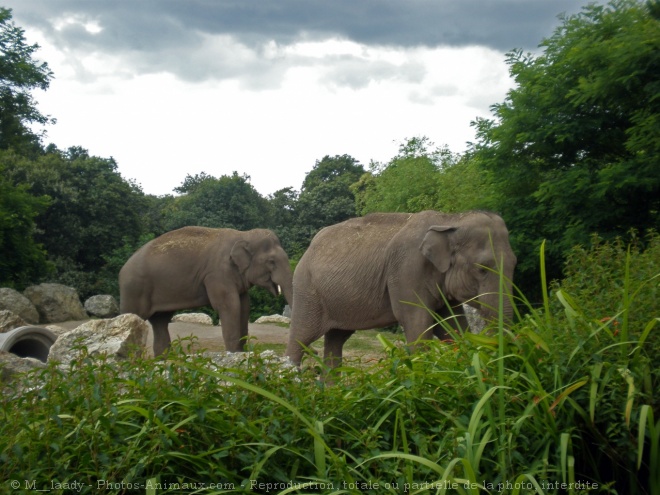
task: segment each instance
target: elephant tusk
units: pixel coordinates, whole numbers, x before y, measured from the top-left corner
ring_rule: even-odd
[[[277,294],[278,296],[282,294],[281,286],[278,283],[277,288]]]

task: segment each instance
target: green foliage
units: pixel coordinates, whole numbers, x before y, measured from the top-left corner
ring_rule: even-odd
[[[245,175],[240,176],[236,171],[230,176],[225,175],[218,178],[203,173],[194,177],[187,176],[178,191],[185,193],[174,201],[165,212],[164,225],[168,231],[190,225],[202,226],[216,228],[231,228],[239,230],[249,230],[255,228],[262,227],[267,223],[268,207],[266,200],[259,194],[249,182],[249,176]]]
[[[15,156],[5,161],[7,177],[17,188],[29,183],[29,192],[36,197],[50,197],[50,205],[35,218],[37,228],[33,239],[42,245],[56,266],[55,282],[71,284],[78,289],[83,297],[94,291],[96,273],[103,265],[103,256],[124,244],[124,238],[138,240],[142,230],[142,214],[147,208],[143,193],[135,184],[125,181],[117,171],[117,165],[114,160],[91,156],[83,148],[73,147],[64,153],[51,146],[48,152],[33,159]]]
[[[146,360],[135,356],[117,364],[82,353],[65,371],[53,364],[32,374],[26,383],[39,378],[43,385],[16,392],[6,389],[0,399],[0,478],[34,480],[39,489],[76,480],[85,483],[80,493],[95,493],[103,480],[119,483],[107,493],[125,493],[120,482],[159,486],[159,493],[179,493],[196,483],[196,493],[219,493],[209,483],[223,483],[222,492],[352,493],[481,493],[608,493],[649,494],[660,490],[660,375],[660,343],[657,313],[626,319],[627,331],[616,332],[612,323],[595,320],[581,310],[583,301],[560,290],[561,313],[537,309],[521,296],[519,302],[527,307],[526,315],[513,329],[497,323],[490,334],[456,336],[455,343],[430,342],[422,352],[411,355],[405,347],[378,334],[387,356],[374,363],[350,362],[332,372],[333,386],[317,381],[318,358],[310,356],[302,372],[274,363],[271,351],[247,353],[242,366],[217,366],[208,355],[191,354],[175,344],[167,360]],[[650,301],[647,290],[657,290],[657,278],[633,291],[632,259],[643,255],[626,256],[624,275],[607,277],[618,282],[611,295],[623,312],[630,312],[631,293]],[[655,271],[653,258],[640,258],[640,276]],[[569,313],[574,325],[567,325],[563,313]],[[279,483],[269,489],[259,483]],[[545,299],[544,308],[556,307]]]
[[[543,239],[548,239],[549,278],[559,278],[562,255],[576,244],[586,244],[594,231],[606,239],[625,234],[631,227],[639,232],[660,227],[660,177],[658,166],[660,123],[660,22],[650,14],[646,4],[635,0],[612,0],[607,5],[589,4],[579,14],[565,17],[553,35],[541,43],[544,51],[539,57],[519,51],[510,52],[507,62],[518,87],[509,92],[504,102],[493,106],[494,119],[479,119],[476,124],[478,143],[473,151],[493,179],[497,192],[495,209],[501,212],[513,232],[512,243],[520,261],[518,271],[526,279],[536,272],[533,255]]]
[[[0,287],[7,287],[24,288],[30,281],[48,273],[53,268],[47,263],[45,250],[35,241],[34,236],[36,227],[35,218],[47,208],[49,201],[47,197],[36,197],[30,194],[27,185],[15,187],[5,179],[2,163],[13,152],[0,151],[0,251],[4,254],[0,258]]]
[[[566,260],[563,280],[552,283],[552,288],[555,293],[561,292],[570,294],[580,301],[580,310],[590,321],[602,320],[609,323],[613,329],[621,327],[623,318],[627,318],[627,324],[639,328],[645,324],[649,315],[660,314],[660,287],[658,279],[652,278],[660,273],[660,236],[656,233],[649,235],[644,250],[638,243],[626,248],[621,238],[617,238],[612,241],[605,241],[597,236],[593,236],[590,248],[577,246],[570,251]],[[628,301],[621,300],[621,291],[627,276],[629,287]],[[556,300],[554,309],[557,314],[562,307],[560,301]],[[624,303],[629,312],[623,313]]]
[[[275,231],[285,251],[288,255],[290,259],[299,259],[307,248],[311,237],[315,231],[314,227],[302,225],[298,220],[300,212],[298,200],[300,194],[291,187],[276,191],[267,198],[270,211],[270,228]]]
[[[283,295],[273,296],[270,292],[263,288],[256,286],[254,286],[249,289],[250,304],[250,321],[254,321],[261,316],[268,315],[282,314],[284,308],[287,303]]]
[[[478,159],[469,155],[465,155],[444,166],[437,180],[437,186],[439,190],[438,199],[434,207],[435,210],[451,213],[455,213],[473,210],[486,210],[497,211],[497,205],[494,200],[494,192],[488,172],[478,163]]]
[[[31,154],[40,151],[39,141],[40,137],[31,128],[31,124],[45,124],[53,121],[39,112],[30,92],[35,89],[46,90],[53,75],[45,62],[39,63],[32,58],[39,46],[35,44],[27,46],[24,36],[24,31],[12,22],[11,10],[0,6],[0,151],[10,148]]]
[[[450,195],[450,191],[443,190],[440,186],[441,171],[452,166],[457,158],[446,148],[433,149],[434,144],[425,137],[408,139],[400,145],[398,155],[385,165],[372,164],[371,173],[362,177],[353,187],[356,197],[359,213],[363,215],[372,212],[415,212],[435,208],[445,194]]]
[[[309,235],[307,245],[313,235],[320,229],[356,216],[355,197],[351,189],[351,185],[359,180],[365,170],[358,161],[348,155],[338,155],[333,157],[326,156],[315,164],[314,168],[308,173],[303,183],[300,195],[298,199],[298,223],[307,230]]]
[[[121,269],[128,259],[142,246],[154,238],[154,234],[144,234],[136,241],[129,238],[124,238],[124,244],[106,255],[101,256],[105,263],[102,268],[98,273],[96,280],[95,288],[96,294],[109,294],[119,299],[119,292],[118,275]]]

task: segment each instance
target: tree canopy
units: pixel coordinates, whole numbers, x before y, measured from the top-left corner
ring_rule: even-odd
[[[437,207],[443,196],[452,194],[450,190],[445,190],[439,185],[443,171],[453,165],[455,158],[447,147],[438,148],[426,137],[414,137],[406,140],[400,145],[398,154],[385,165],[372,163],[370,172],[362,176],[353,188],[356,195],[359,214],[365,214],[376,211],[387,212],[416,212]]]
[[[63,272],[92,273],[103,265],[103,255],[122,245],[127,239],[136,240],[141,233],[142,215],[146,209],[145,197],[138,186],[123,179],[117,171],[117,165],[114,160],[90,156],[87,151],[77,146],[64,152],[51,147],[45,153],[34,159],[8,153],[4,154],[5,174],[18,191],[24,188],[37,198],[48,198],[48,207],[40,209],[34,218],[38,228],[33,234],[34,240],[43,246],[58,269],[56,276],[61,278]],[[82,282],[78,277],[74,282],[85,285],[88,290],[94,282],[89,280]]]
[[[17,148],[27,151],[35,152],[39,150],[40,135],[35,134],[30,128],[30,124],[45,124],[53,120],[40,113],[30,92],[37,89],[47,89],[53,75],[46,62],[39,63],[33,59],[34,52],[39,48],[37,44],[27,45],[24,38],[24,31],[12,22],[11,10],[0,7],[0,149]]]
[[[308,173],[303,183],[298,201],[299,221],[306,226],[315,231],[323,227],[343,221],[356,215],[355,197],[350,186],[359,179],[365,171],[362,165],[354,158],[348,155],[337,155],[333,157],[326,155],[314,165],[313,169]]]
[[[250,177],[244,174],[240,175],[235,170],[231,176],[226,175],[216,178],[205,173],[193,177],[188,175],[181,186],[176,190],[184,194],[174,200],[165,214],[165,222],[166,230],[171,230],[189,225],[232,228],[239,230],[248,230],[262,226],[268,215],[268,209],[267,202],[249,182]]]
[[[36,196],[31,193],[27,185],[16,186],[6,179],[3,163],[10,152],[0,150],[0,251],[2,255],[0,259],[0,286],[19,287],[50,272],[51,268],[47,262],[47,253],[35,238],[36,230],[35,218],[46,210],[50,198],[43,196]]]
[[[477,142],[472,151],[496,185],[495,207],[502,212],[512,231],[524,272],[537,264],[537,249],[543,239],[547,239],[553,275],[557,277],[562,255],[576,244],[588,244],[590,235],[595,232],[608,239],[632,229],[639,231],[659,226],[660,190],[660,169],[658,165],[660,126],[660,24],[647,5],[634,0],[613,0],[606,5],[588,4],[579,14],[564,17],[553,35],[541,43],[543,54],[536,56],[517,50],[508,54],[507,62],[516,84],[503,102],[493,106],[493,118],[476,120]]]

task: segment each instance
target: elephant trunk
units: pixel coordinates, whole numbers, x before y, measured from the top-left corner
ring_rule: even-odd
[[[498,292],[492,292],[487,294],[483,295],[478,298],[478,310],[481,317],[487,321],[493,321],[498,319],[499,313],[500,296]],[[513,308],[512,301],[509,290],[503,296],[503,317],[505,324],[509,325],[513,323]]]
[[[288,277],[288,279],[280,284],[281,291],[285,298],[289,306],[292,307],[293,303],[293,294],[292,277]]]
[[[272,273],[271,278],[273,286],[270,290],[275,296],[282,295],[284,296],[289,306],[292,306],[293,300],[293,279],[291,271],[287,264],[286,269],[276,271]]]

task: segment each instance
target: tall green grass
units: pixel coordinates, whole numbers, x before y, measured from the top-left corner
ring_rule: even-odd
[[[603,304],[583,299],[570,272],[564,283],[554,284],[540,307],[515,294],[519,323],[508,327],[502,319],[481,335],[456,336],[454,343],[433,342],[422,352],[410,354],[397,336],[380,334],[374,343],[385,351],[379,363],[350,363],[336,370],[332,387],[319,379],[314,365],[300,371],[279,367],[266,351],[247,354],[244,365],[231,369],[216,366],[211,359],[175,346],[167,361],[133,358],[118,365],[83,353],[64,372],[53,365],[27,378],[44,384],[26,393],[4,392],[0,412],[0,490],[16,493],[55,487],[51,493],[72,493],[61,486],[76,481],[86,484],[79,493],[367,493],[541,493],[660,493],[659,455],[660,429],[658,312],[650,299],[657,289],[658,275],[641,276],[636,264],[643,253],[623,250],[623,270],[600,280]],[[602,259],[599,246],[585,258]],[[590,267],[587,263],[579,273],[582,283]],[[19,481],[19,490],[12,489],[11,481]]]

